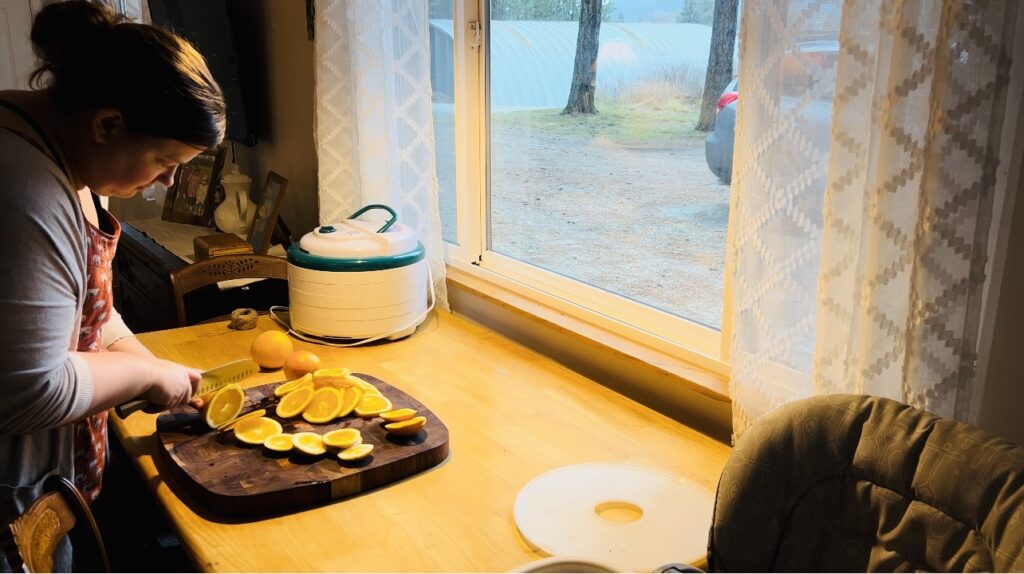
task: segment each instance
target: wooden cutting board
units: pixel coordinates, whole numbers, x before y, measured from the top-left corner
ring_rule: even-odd
[[[392,401],[395,409],[406,407],[415,409],[427,419],[425,427],[413,437],[396,437],[385,431],[381,418],[361,419],[353,414],[328,424],[313,425],[302,419],[280,419],[275,413],[276,398],[273,393],[276,383],[245,389],[247,397],[243,413],[258,408],[267,408],[267,417],[278,420],[286,433],[310,431],[322,434],[338,428],[360,428],[364,442],[375,445],[371,457],[359,461],[343,462],[330,453],[317,457],[305,456],[294,449],[289,453],[279,454],[257,446],[248,446],[238,442],[231,432],[218,433],[208,428],[194,410],[180,407],[157,418],[157,436],[162,446],[159,450],[179,485],[197,502],[207,509],[223,516],[258,516],[281,513],[324,503],[389,484],[437,465],[448,456],[448,429],[432,412],[416,399],[381,380],[366,374],[354,374],[373,385]]]

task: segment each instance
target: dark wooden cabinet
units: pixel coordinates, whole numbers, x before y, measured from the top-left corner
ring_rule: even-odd
[[[121,314],[129,328],[136,332],[144,332],[177,327],[175,308],[170,282],[170,272],[189,264],[127,223],[123,224],[114,264],[113,294],[115,307]]]
[[[122,233],[114,263],[113,293],[115,306],[121,314],[129,328],[138,333],[178,327],[170,280],[170,272],[190,264],[165,248],[150,237],[128,223],[122,223]],[[228,314],[234,309],[248,307],[266,311],[271,305],[287,305],[287,282],[278,280],[263,280],[256,283],[223,291],[214,284],[185,295],[188,324],[194,324],[212,318]]]

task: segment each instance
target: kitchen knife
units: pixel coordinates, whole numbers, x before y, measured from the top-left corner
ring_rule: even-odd
[[[256,361],[245,359],[232,362],[203,372],[198,389],[194,396],[206,394],[217,390],[229,384],[238,382],[258,372],[260,368]],[[139,399],[135,399],[121,404],[114,408],[116,413],[122,420],[134,412],[150,407],[150,402]]]

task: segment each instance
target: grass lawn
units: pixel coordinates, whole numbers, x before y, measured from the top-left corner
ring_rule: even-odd
[[[555,135],[577,137],[583,139],[606,138],[626,147],[636,148],[661,147],[669,143],[691,138],[702,139],[707,137],[707,133],[694,130],[699,114],[697,105],[675,101],[664,103],[654,109],[642,105],[626,105],[608,102],[597,102],[598,114],[561,115],[560,110],[548,109],[493,113],[491,117],[492,125],[541,131]]]

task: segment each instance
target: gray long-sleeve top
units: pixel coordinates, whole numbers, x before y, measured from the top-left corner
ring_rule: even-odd
[[[12,518],[9,513],[22,511],[26,497],[36,495],[33,486],[54,470],[69,477],[73,469],[73,444],[70,423],[85,414],[92,400],[93,382],[89,366],[71,351],[76,346],[86,283],[86,242],[83,231],[85,223],[77,195],[59,169],[35,147],[7,130],[0,130],[0,235],[5,249],[0,258],[0,409],[0,524]]]

